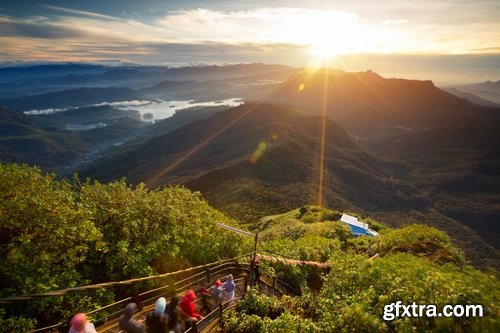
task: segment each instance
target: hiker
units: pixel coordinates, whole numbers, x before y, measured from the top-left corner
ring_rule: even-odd
[[[144,328],[143,324],[136,320],[132,318],[132,317],[137,310],[137,306],[136,303],[129,303],[126,307],[123,314],[119,319],[119,327],[123,332],[128,333],[144,333]]]
[[[69,333],[97,333],[95,328],[93,324],[88,321],[87,316],[83,313],[79,313],[74,316],[73,317],[71,321],[71,326],[69,330]]]
[[[252,259],[251,264],[251,283],[252,287],[260,285],[260,265],[258,260],[254,259]]]
[[[179,298],[177,294],[174,294],[171,299],[170,302],[167,307],[166,312],[168,318],[167,320],[168,332],[181,333],[182,331],[180,321],[181,315],[181,311],[178,306],[179,302]]]
[[[148,333],[168,333],[167,324],[167,316],[165,312],[166,310],[166,301],[164,297],[160,297],[156,302],[154,311],[149,312],[146,317],[146,324]]]
[[[229,274],[226,279],[225,283],[223,284],[223,288],[225,293],[225,297],[228,301],[232,301],[234,299],[235,283],[234,283],[232,274]]]
[[[219,278],[213,283],[215,284],[211,287],[212,293],[215,299],[215,303],[218,305],[222,303],[223,295],[222,284]]]
[[[202,287],[197,292],[201,299],[202,309],[201,307],[200,313],[205,316],[209,314],[211,311],[211,309],[208,301],[209,299],[212,295],[211,294],[206,288]]]
[[[203,317],[197,312],[196,307],[194,302],[196,299],[196,295],[193,290],[189,290],[183,298],[179,304],[180,309],[185,319],[185,328],[188,329],[192,327],[196,330],[196,322]]]

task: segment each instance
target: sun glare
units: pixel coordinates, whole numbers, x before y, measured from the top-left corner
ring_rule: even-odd
[[[312,58],[319,60],[331,59],[340,54],[364,51],[372,47],[373,37],[368,30],[362,23],[356,14],[336,11],[302,10],[296,10],[298,11],[282,13],[281,19],[281,23],[284,28],[279,39],[292,43],[303,45],[309,48],[309,52]]]
[[[310,49],[310,54],[316,57],[318,57],[324,60],[327,60],[333,58],[338,54],[342,53],[341,50],[334,45],[327,43],[325,43],[321,45],[312,45]]]

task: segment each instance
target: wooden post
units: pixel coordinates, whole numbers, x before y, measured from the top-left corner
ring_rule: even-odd
[[[253,288],[255,284],[255,268],[256,262],[257,248],[258,236],[258,232],[256,232],[254,240],[254,248],[253,259],[250,266],[250,282],[252,286]]]
[[[207,283],[210,283],[211,278],[210,269],[210,268],[206,270]]]
[[[256,261],[257,249],[258,236],[258,232],[256,232],[254,240],[254,252],[253,259],[254,263]]]

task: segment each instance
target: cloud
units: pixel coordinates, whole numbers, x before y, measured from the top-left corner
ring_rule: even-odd
[[[5,60],[91,60],[112,58],[127,61],[175,62],[220,61],[231,62],[261,61],[305,65],[315,49],[330,51],[335,54],[379,53],[386,54],[431,54],[496,53],[497,42],[500,38],[500,23],[491,18],[486,9],[495,12],[487,2],[482,2],[483,6],[474,11],[472,5],[465,1],[455,1],[453,7],[447,2],[404,3],[392,4],[386,0],[379,0],[376,4],[365,2],[361,6],[358,2],[335,6],[328,2],[321,9],[286,7],[258,7],[240,6],[203,8],[184,10],[163,11],[157,6],[154,14],[141,21],[136,17],[120,18],[96,12],[49,5],[42,7],[51,12],[45,16],[37,16],[16,18],[0,15],[0,56]],[[463,24],[463,17],[468,18],[467,24]],[[480,20],[482,14],[486,19]]]
[[[493,47],[479,48],[469,50],[475,53],[500,53],[500,46],[495,46]]]
[[[388,19],[390,20],[386,20],[381,23],[383,25],[398,25],[408,23],[408,20],[404,19]]]
[[[44,39],[78,38],[84,35],[76,29],[51,23],[47,18],[40,18],[28,20],[19,20],[15,21],[5,17],[0,17],[0,36],[15,36]]]
[[[163,57],[164,60],[174,62],[261,62],[299,64],[303,64],[307,61],[309,56],[307,47],[298,45],[282,43],[243,43],[239,44],[212,42],[204,42],[202,43],[156,43],[148,44],[147,46],[151,53],[146,59],[151,60]]]
[[[121,21],[122,19],[112,16],[102,14],[89,11],[79,10],[64,7],[48,5],[45,5],[44,7],[69,14],[94,18],[98,19],[111,20],[116,20]]]
[[[281,8],[261,8],[226,12],[203,9],[172,11],[162,18],[156,23],[166,31],[188,40],[208,40],[220,42],[232,42],[310,44],[315,43],[318,35],[323,36],[327,33],[331,36],[341,35],[341,29],[359,29],[362,23],[358,15],[354,13],[331,10],[325,10],[279,7]]]

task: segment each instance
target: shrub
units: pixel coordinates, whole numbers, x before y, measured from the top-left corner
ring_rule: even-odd
[[[113,280],[120,280],[159,273],[157,269],[170,270],[178,269],[179,262],[191,266],[241,254],[243,242],[242,237],[216,228],[215,221],[235,225],[235,221],[228,218],[208,205],[199,194],[182,187],[167,187],[150,191],[143,185],[132,187],[123,180],[107,184],[61,180],[56,180],[54,175],[42,173],[40,169],[23,166],[0,164],[0,289],[0,296],[4,297],[21,294],[38,293],[75,286]],[[127,295],[151,287],[151,282],[120,288],[98,290],[85,293],[49,298],[25,304],[14,309],[10,306],[4,313],[7,318],[20,315],[28,319],[37,319],[39,325],[52,324],[66,319],[75,311],[88,311],[102,305],[111,303],[120,292]],[[158,264],[168,258],[176,257],[178,262]]]
[[[319,218],[314,214],[310,212],[302,216],[300,220],[305,223],[315,223],[319,221]]]
[[[435,228],[429,226],[413,224],[399,229],[393,229],[382,235],[379,252],[382,255],[390,253],[404,252],[411,253],[417,256],[424,257],[439,263],[453,262],[461,264],[465,261],[462,252],[452,244],[451,240],[447,234]]]

